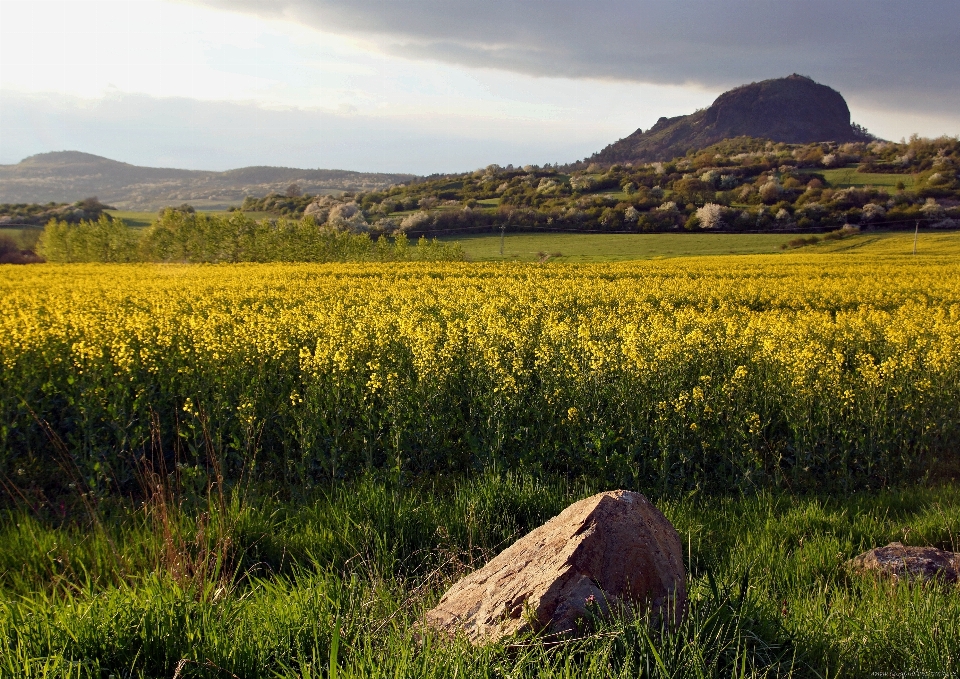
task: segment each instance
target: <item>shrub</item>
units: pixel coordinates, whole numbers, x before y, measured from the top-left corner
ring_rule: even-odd
[[[433,216],[428,212],[422,210],[404,218],[400,223],[400,229],[404,231],[426,228],[430,226],[433,222]]]
[[[18,264],[41,263],[43,259],[30,250],[22,249],[16,241],[10,237],[5,235],[0,235],[0,264]]]
[[[136,236],[125,224],[122,220],[116,220],[103,214],[97,221],[82,221],[76,224],[52,220],[47,224],[38,243],[38,254],[52,262],[109,262],[116,263],[134,261],[136,257]]]
[[[862,208],[861,219],[864,221],[875,221],[883,218],[886,214],[885,208],[874,203],[868,203]]]
[[[723,219],[725,211],[723,206],[713,203],[708,203],[696,210],[695,214],[701,228],[706,229],[719,229],[725,226]]]
[[[920,211],[926,219],[933,221],[942,220],[946,214],[945,208],[938,203],[936,199],[931,197],[926,199],[925,204],[920,209]]]

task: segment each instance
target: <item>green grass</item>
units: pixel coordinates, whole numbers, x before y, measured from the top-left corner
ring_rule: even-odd
[[[861,235],[838,241],[824,241],[814,246],[807,247],[804,252],[817,253],[858,254],[862,255],[883,256],[913,255],[915,232],[898,231],[900,232],[868,232]],[[960,232],[950,232],[927,230],[921,228],[916,237],[917,255],[954,256],[960,255]]]
[[[859,173],[855,167],[848,167],[822,170],[822,173],[830,186],[836,188],[844,188],[858,186],[871,186],[893,190],[898,182],[902,182],[909,191],[914,185],[914,175],[907,174]]]
[[[504,256],[500,257],[500,235],[446,237],[441,240],[460,242],[469,259],[477,261],[497,261],[501,259],[527,261],[542,259],[542,252],[551,255],[550,259],[573,262],[597,262],[679,257],[705,255],[778,253],[782,244],[791,237],[783,234],[699,234],[689,233],[619,234],[507,233],[504,239]]]
[[[244,215],[251,219],[258,221],[264,219],[276,219],[277,215],[273,213],[267,212],[260,212],[252,211],[250,212],[245,212]],[[225,211],[211,212],[210,214],[225,215],[230,214]]]
[[[502,260],[533,261],[542,259],[544,254],[549,255],[548,261],[587,262],[618,261],[701,256],[781,253],[781,246],[798,235],[794,234],[716,234],[694,233],[618,234],[507,233],[504,239],[504,256],[500,257],[500,235],[441,237],[444,242],[459,242],[471,261],[498,261]],[[879,255],[912,255],[914,238],[913,232],[869,232],[840,241],[826,241],[808,248],[804,252]],[[918,254],[960,256],[960,232],[921,230],[917,242]]]
[[[150,226],[157,218],[157,211],[148,212],[144,212],[117,210],[110,210],[106,213],[117,219],[121,219],[129,226],[135,228],[144,228]]]
[[[12,228],[8,227],[0,227],[0,236],[5,236],[11,238],[15,240],[19,239],[26,233],[33,231],[32,229],[23,229],[19,227]]]
[[[0,228],[0,237],[7,237],[12,239],[20,248],[31,250],[35,247],[40,235],[42,232],[42,228],[38,227],[36,228]]]
[[[893,671],[945,677],[957,672],[960,655],[960,601],[954,587],[900,585],[847,572],[844,562],[864,549],[894,541],[959,548],[960,490],[952,486],[832,499],[765,494],[735,498],[653,499],[677,528],[688,570],[689,614],[675,630],[646,630],[644,623],[622,618],[597,624],[589,635],[548,646],[532,640],[474,648],[461,641],[418,635],[418,620],[452,582],[570,503],[602,489],[554,478],[492,475],[401,485],[368,479],[284,502],[262,496],[190,501],[184,497],[148,502],[138,509],[107,508],[71,515],[64,522],[18,510],[0,517],[0,677],[108,677],[196,677],[725,677],[729,676],[866,677]]]

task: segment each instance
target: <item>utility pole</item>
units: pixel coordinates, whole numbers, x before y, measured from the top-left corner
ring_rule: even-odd
[[[913,255],[917,255],[917,243],[919,227],[919,220],[917,220],[916,223],[915,233],[915,237],[913,249]]]
[[[503,257],[504,255],[504,244],[505,230],[505,226],[501,226],[500,252],[500,256]]]

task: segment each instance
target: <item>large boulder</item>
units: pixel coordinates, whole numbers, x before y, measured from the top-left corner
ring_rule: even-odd
[[[946,582],[960,582],[960,554],[931,547],[917,547],[905,546],[897,541],[886,546],[872,549],[851,559],[847,564],[855,572],[876,572],[897,579],[940,579]]]
[[[486,565],[456,583],[426,615],[426,625],[449,634],[465,633],[474,644],[493,641],[525,630],[564,634],[576,630],[578,620],[589,613],[602,614],[621,603],[650,608],[652,614],[675,620],[682,614],[686,601],[685,578],[681,541],[672,524],[641,494],[621,490],[602,493],[577,502],[503,551]]]

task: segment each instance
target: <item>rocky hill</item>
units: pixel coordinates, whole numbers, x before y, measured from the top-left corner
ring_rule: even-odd
[[[141,167],[82,152],[67,151],[40,154],[27,158],[15,165],[0,165],[0,203],[22,203],[73,202],[93,195],[122,210],[154,210],[167,205],[189,202],[197,207],[214,208],[240,204],[247,195],[261,196],[282,191],[296,183],[302,192],[314,194],[382,189],[412,179],[414,175],[367,173],[337,170],[311,170],[277,167],[250,167],[222,172],[198,171],[167,168]]]
[[[665,161],[686,154],[689,149],[701,149],[726,139],[745,136],[798,144],[825,141],[841,142],[860,141],[870,138],[862,128],[852,124],[848,106],[840,93],[807,77],[795,75],[745,85],[721,94],[710,107],[685,116],[662,118],[646,132],[640,130],[610,145],[588,160],[604,164],[631,161]]]

